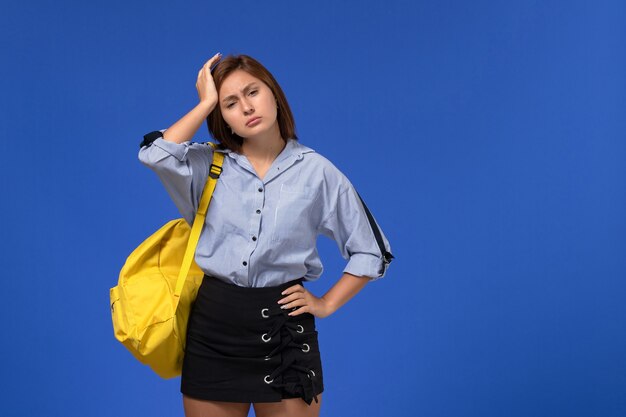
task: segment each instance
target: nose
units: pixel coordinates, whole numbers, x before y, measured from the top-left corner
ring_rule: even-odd
[[[242,104],[243,110],[246,115],[251,113],[254,112],[254,109],[251,104],[247,99],[242,100]]]

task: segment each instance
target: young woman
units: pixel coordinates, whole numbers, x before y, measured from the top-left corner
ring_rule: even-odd
[[[206,62],[198,74],[196,86],[200,100],[198,105],[169,128],[145,135],[138,155],[141,162],[155,171],[184,218],[192,225],[215,151],[224,153],[223,169],[214,192],[194,259],[205,275],[190,314],[181,380],[185,416],[246,417],[252,403],[257,417],[298,416],[318,416],[324,385],[315,319],[329,316],[361,290],[368,281],[382,277],[392,257],[389,243],[348,179],[328,160],[297,140],[293,117],[282,90],[272,75],[257,61],[247,55],[229,56],[222,60],[219,52]],[[340,278],[327,293],[319,297],[308,291],[304,283],[319,278],[323,269],[316,248],[316,238],[320,233],[335,239],[344,258],[349,260]],[[207,143],[192,143],[191,139],[206,118],[211,133],[221,145],[215,150]]]

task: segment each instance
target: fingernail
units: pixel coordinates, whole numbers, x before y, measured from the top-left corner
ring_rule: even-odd
[[[283,305],[279,308],[284,309],[286,308],[286,305]]]

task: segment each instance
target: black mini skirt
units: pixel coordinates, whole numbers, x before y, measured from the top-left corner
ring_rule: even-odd
[[[190,311],[181,379],[181,393],[193,398],[218,401],[253,403],[258,402],[279,402],[285,398],[302,398],[309,406],[314,399],[318,403],[317,395],[323,392],[323,373],[314,316],[310,312],[288,317],[289,312],[296,309],[282,310],[277,301],[286,296],[281,294],[286,288],[298,284],[304,285],[304,279],[300,278],[275,287],[242,287],[205,275]]]

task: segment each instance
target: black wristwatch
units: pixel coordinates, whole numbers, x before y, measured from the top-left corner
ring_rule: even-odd
[[[145,135],[143,140],[140,144],[140,148],[144,146],[150,146],[154,140],[159,139],[157,138],[163,137],[163,133],[162,132],[157,130],[149,133]]]

